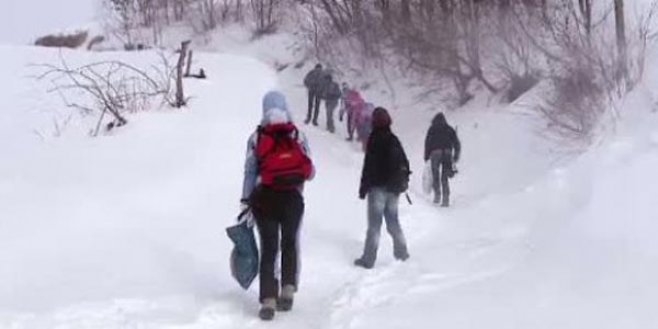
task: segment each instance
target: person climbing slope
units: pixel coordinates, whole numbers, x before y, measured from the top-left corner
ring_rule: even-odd
[[[241,201],[244,207],[250,207],[255,219],[260,237],[261,258],[260,263],[260,287],[259,300],[262,306],[258,316],[264,320],[272,320],[276,310],[287,311],[292,309],[294,295],[298,287],[299,258],[298,253],[298,233],[304,212],[303,188],[305,181],[312,179],[314,175],[314,167],[310,158],[311,154],[308,141],[303,133],[297,129],[292,120],[285,98],[280,92],[273,91],[266,94],[263,99],[263,117],[258,129],[248,139],[242,197]],[[281,282],[275,277],[276,259],[281,248]]]
[[[432,186],[435,194],[434,199],[434,203],[441,203],[442,208],[450,206],[450,193],[449,178],[454,175],[453,164],[459,161],[461,150],[461,144],[454,128],[449,125],[443,113],[438,113],[434,118],[426,136],[425,142],[424,161],[431,161],[433,182]]]
[[[385,221],[387,229],[393,240],[393,251],[395,259],[405,262],[409,257],[406,241],[398,217],[398,207],[400,194],[407,190],[410,172],[408,159],[399,140],[391,130],[392,120],[385,108],[377,107],[373,113],[373,130],[368,141],[363,166],[359,191],[359,198],[364,200],[367,196],[367,233],[362,256],[354,261],[354,265],[368,269],[373,268],[376,260],[382,222]]]

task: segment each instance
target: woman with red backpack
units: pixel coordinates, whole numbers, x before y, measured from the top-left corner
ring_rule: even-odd
[[[259,300],[262,306],[258,316],[264,320],[272,320],[276,310],[287,311],[292,309],[294,296],[298,286],[298,234],[304,211],[304,202],[302,192],[305,181],[313,179],[314,167],[310,158],[310,149],[305,135],[296,128],[289,113],[285,97],[280,92],[272,91],[265,95],[263,101],[263,116],[260,126],[250,137],[248,142],[242,198],[243,207],[250,207],[255,219],[260,238],[261,257],[260,262],[260,287]],[[275,276],[276,261],[279,248],[281,249],[281,283]]]

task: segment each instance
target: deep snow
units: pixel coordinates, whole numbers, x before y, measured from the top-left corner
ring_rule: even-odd
[[[43,83],[33,82],[28,64],[57,58],[58,51],[0,46],[0,64],[7,77],[0,85],[0,99],[7,100],[0,113],[0,265],[0,328],[233,328],[256,327],[299,328],[655,328],[658,318],[653,309],[658,301],[657,209],[655,203],[658,157],[658,116],[655,111],[656,55],[645,82],[620,105],[628,113],[615,134],[582,155],[565,159],[555,154],[556,147],[538,136],[539,123],[511,107],[487,106],[489,99],[479,99],[468,108],[448,115],[450,121],[458,125],[464,148],[459,175],[453,182],[455,207],[436,210],[420,192],[422,139],[435,110],[413,101],[412,95],[399,94],[391,110],[395,119],[394,128],[407,148],[414,167],[413,206],[402,203],[401,218],[410,246],[411,259],[404,264],[392,260],[390,241],[383,231],[378,267],[366,272],[350,264],[360,253],[365,232],[365,204],[356,198],[362,157],[358,146],[345,143],[343,128],[338,136],[306,126],[319,174],[306,188],[307,211],[302,232],[302,282],[293,313],[277,315],[275,323],[264,324],[255,318],[257,286],[244,293],[230,277],[227,264],[230,245],[223,228],[231,224],[237,214],[245,141],[259,120],[261,96],[274,87],[285,91],[298,119],[304,118],[305,94],[299,81],[312,62],[300,70],[290,67],[279,74],[272,68],[279,62],[293,62],[295,43],[281,35],[251,43],[242,42],[248,35],[236,33],[215,43],[224,54],[196,54],[197,64],[207,69],[209,81],[189,80],[190,107],[182,110],[162,109],[130,116],[131,124],[110,136],[87,138],[84,119],[73,116],[62,137],[52,138],[53,120],[60,123],[69,115]],[[154,54],[90,53],[67,51],[66,57],[77,64],[112,55],[130,61],[148,61]],[[365,96],[385,105],[389,101],[376,84]]]

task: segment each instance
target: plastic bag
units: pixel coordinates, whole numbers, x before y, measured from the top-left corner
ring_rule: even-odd
[[[238,222],[236,225],[226,228],[226,232],[228,236],[234,244],[230,257],[230,267],[231,275],[244,290],[248,289],[258,274],[259,268],[259,252],[255,237],[253,230],[253,223],[251,211],[246,208],[238,217]]]

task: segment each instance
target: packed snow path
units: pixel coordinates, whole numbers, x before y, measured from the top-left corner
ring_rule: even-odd
[[[362,155],[357,144],[344,143],[342,134],[334,135],[306,126],[318,175],[306,188],[306,209],[301,244],[302,269],[300,288],[293,313],[279,313],[271,324],[257,320],[257,283],[246,293],[230,278],[227,263],[231,245],[223,232],[237,214],[246,139],[260,120],[261,97],[269,89],[283,89],[299,122],[305,114],[305,91],[298,85],[300,71],[277,76],[271,68],[255,60],[239,56],[199,54],[198,59],[209,75],[210,80],[189,80],[190,108],[132,115],[130,124],[114,135],[93,139],[71,133],[59,138],[39,138],[50,132],[52,99],[40,98],[44,90],[27,79],[24,65],[54,54],[50,51],[21,48],[0,48],[11,78],[4,81],[1,98],[11,100],[0,112],[0,210],[0,328],[455,328],[649,328],[658,321],[652,309],[658,295],[655,285],[656,263],[650,260],[652,243],[630,256],[598,249],[605,244],[579,233],[563,234],[574,225],[568,221],[582,208],[587,211],[592,192],[586,165],[565,170],[554,168],[517,117],[475,111],[458,118],[465,125],[459,130],[465,146],[462,173],[455,181],[455,208],[438,210],[416,193],[421,169],[422,140],[431,112],[418,116],[395,115],[394,129],[399,132],[414,165],[413,207],[401,202],[401,218],[412,256],[406,263],[394,262],[389,238],[383,230],[377,268],[369,272],[352,266],[352,260],[360,254],[365,233],[365,203],[356,198]],[[657,164],[655,131],[640,150],[648,152],[634,165],[651,168]],[[613,147],[605,174],[616,173],[615,159],[632,154],[627,143]],[[75,61],[85,62],[87,54],[69,53]],[[134,54],[110,54],[135,61]],[[615,269],[624,260],[627,268]]]

